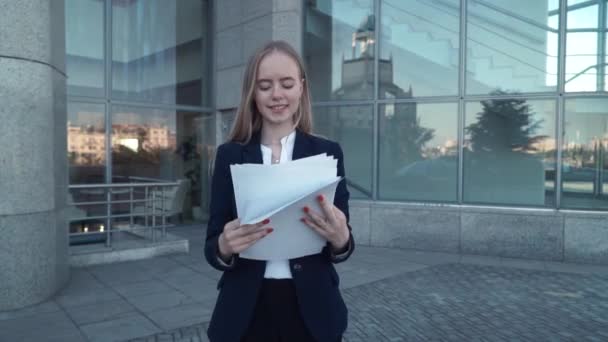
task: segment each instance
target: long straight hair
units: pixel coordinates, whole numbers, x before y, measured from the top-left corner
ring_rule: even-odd
[[[270,41],[255,52],[249,59],[243,80],[241,97],[235,120],[228,138],[229,141],[245,144],[249,143],[253,134],[259,132],[262,126],[262,117],[257,108],[254,95],[259,65],[262,59],[273,52],[280,52],[292,58],[298,66],[300,73],[300,79],[305,81],[302,83],[303,89],[297,110],[293,117],[294,127],[308,134],[312,134],[312,111],[308,85],[308,81],[303,61],[299,55],[291,45],[284,41]]]

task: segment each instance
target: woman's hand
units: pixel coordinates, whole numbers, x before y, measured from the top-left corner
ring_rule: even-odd
[[[347,244],[349,240],[350,234],[345,216],[343,212],[333,204],[326,201],[323,195],[319,195],[317,199],[322,209],[322,213],[317,213],[308,207],[304,207],[303,209],[306,214],[301,220],[330,242],[334,250],[342,250]]]
[[[229,222],[224,226],[224,230],[220,235],[218,240],[220,257],[225,261],[229,260],[233,254],[237,254],[245,250],[259,240],[272,232],[274,228],[264,227],[270,222],[269,218],[256,224],[241,225],[238,218]]]

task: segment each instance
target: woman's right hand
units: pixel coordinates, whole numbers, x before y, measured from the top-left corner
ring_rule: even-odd
[[[259,240],[272,232],[274,228],[264,227],[270,222],[269,218],[256,224],[241,225],[238,218],[229,222],[225,225],[222,233],[220,234],[218,242],[220,255],[225,261],[230,259],[233,254],[239,254]]]

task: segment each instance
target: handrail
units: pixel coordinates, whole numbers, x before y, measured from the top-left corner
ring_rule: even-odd
[[[166,235],[166,216],[165,205],[167,189],[179,186],[179,182],[154,182],[152,183],[139,183],[85,184],[77,184],[68,186],[69,191],[76,190],[98,189],[102,191],[99,195],[105,195],[106,201],[73,201],[69,206],[83,205],[81,206],[98,205],[106,205],[106,215],[102,215],[78,217],[70,217],[69,222],[78,222],[96,220],[105,220],[106,247],[112,247],[112,233],[115,233],[112,228],[113,219],[126,217],[130,218],[130,228],[133,228],[134,218],[134,204],[143,203],[144,210],[143,215],[145,219],[145,226],[141,229],[149,229],[151,234],[152,242],[156,241],[155,229],[161,227],[162,236]],[[112,214],[112,205],[115,204],[129,204],[129,214]],[[123,195],[128,193],[129,200],[113,200],[111,195]],[[144,199],[134,198],[134,191],[143,188]],[[149,209],[151,209],[152,225],[148,226]],[[162,218],[160,227],[156,223],[156,216],[161,216]],[[69,236],[83,236],[87,234],[80,233],[70,233]],[[123,190],[119,193],[112,191],[116,188],[129,190],[126,192]],[[151,193],[152,199],[149,195],[149,188],[153,188]],[[161,189],[162,194],[157,194],[158,190],[153,189]],[[93,231],[88,234],[94,234]]]
[[[600,64],[592,65],[590,66],[577,73],[573,76],[564,82],[567,83],[584,74],[589,70],[593,69],[598,68],[601,66],[608,66],[608,63],[598,63]]]

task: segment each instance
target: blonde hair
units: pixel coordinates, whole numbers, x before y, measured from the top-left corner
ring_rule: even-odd
[[[294,115],[294,127],[308,134],[312,134],[312,113],[310,96],[308,86],[308,82],[303,62],[300,56],[291,45],[284,41],[271,41],[266,44],[257,50],[255,54],[250,58],[244,76],[240,103],[237,111],[235,120],[228,138],[229,141],[246,144],[250,141],[253,134],[259,132],[262,126],[262,118],[257,108],[254,95],[259,64],[264,57],[274,52],[280,52],[292,58],[296,63],[300,71],[300,79],[304,80],[302,85],[303,89],[300,99],[297,111]]]

